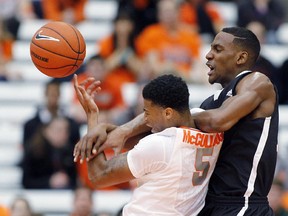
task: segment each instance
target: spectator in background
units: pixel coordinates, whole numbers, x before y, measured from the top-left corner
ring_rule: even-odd
[[[89,77],[93,77],[97,80],[101,81],[101,90],[98,94],[94,95],[94,100],[100,105],[98,106],[102,113],[99,117],[99,122],[109,122],[113,124],[117,124],[118,122],[122,122],[127,118],[127,110],[123,103],[121,91],[120,87],[117,86],[116,75],[110,74],[108,70],[106,70],[105,65],[105,60],[99,55],[94,55],[88,59],[86,63],[84,72],[78,75],[79,82],[81,83]],[[85,113],[82,107],[77,98],[76,94],[74,94],[74,102],[71,111],[73,118],[77,120],[78,122],[82,124],[86,123],[87,118]],[[121,116],[125,118],[124,120],[120,120]]]
[[[36,216],[36,214],[34,214],[28,201],[26,198],[19,196],[16,196],[12,202],[10,209],[10,216]],[[38,213],[37,215],[39,215]]]
[[[64,116],[68,118],[71,131],[69,138],[69,142],[74,144],[77,143],[80,138],[79,125],[74,119],[69,117],[67,113],[68,113],[67,109],[60,103],[61,89],[61,83],[53,79],[46,83],[44,95],[44,102],[37,107],[37,111],[35,116],[25,122],[23,128],[24,126],[23,139],[22,143],[25,150],[29,145],[29,141],[34,135],[41,126],[50,122],[52,118],[59,116]]]
[[[34,18],[34,13],[33,15],[30,5],[31,7],[29,0],[1,0],[0,15],[0,20],[2,20],[4,27],[12,36],[14,40],[17,39],[18,30],[21,23],[21,20],[25,19]]]
[[[275,216],[288,216],[288,209],[285,209],[282,204],[283,202],[284,191],[284,187],[282,182],[276,179],[275,179],[273,183],[270,191],[268,195],[268,199],[269,203],[275,214]]]
[[[74,194],[73,205],[73,209],[69,216],[92,216],[96,214],[93,214],[93,192],[91,189],[84,187],[79,187],[75,189]]]
[[[282,3],[277,0],[241,0],[238,5],[238,16],[237,25],[241,27],[246,27],[249,23],[253,21],[257,21],[263,24],[267,31],[267,38],[266,43],[278,43],[277,38],[275,34],[278,28],[285,20],[285,13]]]
[[[252,69],[254,71],[259,71],[269,77],[271,81],[275,84],[278,90],[279,90],[280,84],[280,79],[278,69],[270,60],[265,57],[260,53],[260,54],[255,64]],[[248,29],[252,31],[257,37],[261,45],[265,44],[267,40],[266,39],[266,30],[265,26],[261,23],[257,21],[252,21],[254,22],[250,22],[246,27]]]
[[[61,21],[66,22],[71,24],[75,24],[85,19],[84,8],[85,4],[88,0],[42,0],[43,17],[46,19],[57,21]]]
[[[46,124],[38,128],[38,132],[34,133],[29,142],[29,145],[24,153],[23,166],[23,177],[22,181],[24,188],[31,189],[74,189],[76,185],[76,167],[73,161],[73,148],[75,143],[71,143],[69,140],[70,132],[69,121],[64,117],[54,117]]]
[[[42,0],[30,0],[30,4],[33,12],[35,16],[35,18],[42,19],[44,18],[43,13],[42,4]]]
[[[7,27],[4,22],[0,16],[0,81],[7,81],[15,79],[20,79],[21,77],[19,73],[12,72],[12,71],[7,68],[7,63],[9,63],[12,59],[13,57],[12,50],[14,39],[13,35],[7,30]]]
[[[196,73],[193,69],[199,59],[201,44],[201,40],[200,36],[197,32],[193,31],[180,23],[179,18],[179,6],[177,2],[173,0],[159,0],[157,7],[158,23],[150,25],[144,29],[137,39],[136,46],[138,54],[142,57],[145,62],[145,72],[146,80],[152,79],[162,74],[177,71],[182,78],[189,82],[197,80],[196,77]],[[202,72],[200,77],[203,77]]]
[[[3,205],[0,204],[0,215],[3,216],[10,216],[10,213],[8,208]]]
[[[146,27],[157,22],[157,9],[156,4],[157,6],[157,0],[119,0],[119,2],[118,13],[122,11],[123,10],[129,10],[132,14],[135,25],[135,34],[137,35]]]
[[[280,67],[279,70],[280,83],[279,92],[279,102],[280,104],[284,104],[288,105],[288,72],[288,59],[286,59]]]
[[[7,26],[5,26],[4,19],[3,21],[0,17],[0,47],[1,59],[3,62],[7,62],[11,60],[12,58],[12,46],[14,39],[13,40],[13,35],[7,30]]]
[[[122,108],[122,112],[127,109],[126,105],[121,92],[124,84],[129,83],[134,83],[141,79],[141,72],[143,69],[143,65],[135,52],[134,44],[135,42],[134,23],[129,12],[130,11],[122,10],[114,20],[114,29],[111,35],[108,36],[99,41],[99,53],[100,57],[104,59],[104,65],[106,72],[105,81],[105,85],[109,86],[109,89],[113,91],[115,103],[118,109]],[[123,115],[121,117],[118,113],[118,119],[116,123],[124,122],[127,120],[127,116]]]
[[[210,3],[209,0],[185,0],[180,7],[180,20],[186,23],[202,35],[204,34],[208,35],[212,40],[216,34],[217,33],[221,30],[224,24],[224,22],[222,18],[221,19],[220,11],[217,10],[216,6]]]

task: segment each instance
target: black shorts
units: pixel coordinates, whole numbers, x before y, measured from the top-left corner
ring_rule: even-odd
[[[245,205],[245,201],[244,198],[240,197],[214,197],[210,195],[207,195],[205,202],[205,206],[204,207],[198,215],[199,216],[273,216],[275,215],[271,207],[270,207],[266,197],[264,198],[250,198],[248,202],[248,205]]]

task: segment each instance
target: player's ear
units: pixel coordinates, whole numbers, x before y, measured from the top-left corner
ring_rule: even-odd
[[[237,56],[237,64],[245,64],[248,60],[248,58],[249,56],[247,51],[242,51],[238,53]]]
[[[174,110],[171,108],[169,107],[165,109],[165,113],[166,119],[171,119],[173,115]]]

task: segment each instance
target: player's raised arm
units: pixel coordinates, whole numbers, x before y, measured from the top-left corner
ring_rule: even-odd
[[[77,97],[83,108],[87,116],[88,124],[88,133],[75,145],[74,150],[74,162],[78,161],[79,158],[81,163],[85,159],[87,160],[92,157],[92,149],[95,142],[100,143],[99,145],[105,141],[107,137],[107,133],[108,129],[110,130],[114,127],[110,125],[106,125],[103,127],[97,123],[99,110],[93,99],[93,95],[102,89],[99,87],[100,83],[93,78],[89,78],[80,85],[78,84],[77,75],[74,75],[74,87]]]
[[[124,182],[134,179],[134,176],[132,175],[128,166],[127,158],[127,154],[122,154],[109,160],[106,159],[105,154],[101,152],[88,162],[88,169],[89,179],[93,182],[95,186],[99,188]],[[86,113],[87,117],[88,129],[88,133],[94,130],[98,131],[102,130],[104,135],[105,134],[111,129],[109,126],[105,127],[105,125],[98,125],[98,117],[99,111],[97,106],[93,99],[93,89],[92,91],[85,89],[81,86],[79,86],[77,81],[77,77],[75,74],[74,79],[74,85],[78,98]],[[100,136],[95,139],[87,139],[87,136],[85,136],[79,141],[75,147],[74,157],[75,155],[75,161],[77,161],[78,157],[81,157],[80,162],[83,162],[83,159],[90,160],[88,153],[91,154],[91,148],[94,142],[103,142],[105,139],[105,135]],[[80,150],[80,156],[78,149]]]

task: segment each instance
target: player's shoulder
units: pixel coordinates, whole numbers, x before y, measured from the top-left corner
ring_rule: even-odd
[[[273,88],[273,84],[269,77],[268,77],[264,74],[260,72],[256,71],[254,72],[253,72],[244,77],[242,81],[240,81],[239,86],[245,89],[258,88],[262,88],[263,90],[267,89],[266,90],[270,89],[269,90]]]
[[[271,79],[268,77],[268,76],[261,72],[257,71],[254,71],[252,72],[246,76],[246,78],[251,80],[252,81],[256,80],[257,81],[266,80],[264,81],[269,80]]]
[[[160,132],[154,134],[155,137],[169,137],[176,136],[177,132],[177,128],[175,127],[169,127],[171,128],[167,128]]]

